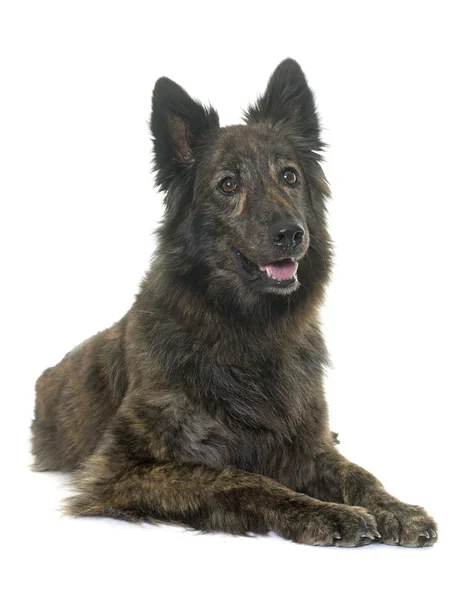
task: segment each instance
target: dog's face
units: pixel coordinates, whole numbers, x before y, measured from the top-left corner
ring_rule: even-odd
[[[263,293],[290,293],[299,287],[297,271],[299,261],[303,259],[309,246],[308,216],[311,211],[307,179],[293,145],[288,139],[264,124],[255,124],[228,127],[220,130],[218,137],[209,150],[201,156],[195,179],[195,213],[199,220],[201,230],[207,227],[211,228],[218,267],[227,271],[226,275],[232,277],[231,271],[250,288]]]
[[[275,71],[262,98],[246,112],[246,124],[220,128],[217,116],[213,109],[206,109],[189,97],[179,86],[167,79],[159,80],[155,86],[151,126],[155,145],[157,181],[168,192],[166,218],[162,230],[163,238],[173,242],[172,261],[180,268],[193,277],[203,278],[224,291],[250,300],[267,295],[288,296],[298,291],[300,287],[323,281],[328,274],[329,246],[324,214],[324,198],[327,186],[318,162],[321,146],[313,96],[297,63],[286,59]]]

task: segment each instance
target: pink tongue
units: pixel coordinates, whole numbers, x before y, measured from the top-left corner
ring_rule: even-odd
[[[264,266],[260,266],[261,271],[266,271],[268,276],[280,280],[287,280],[291,279],[295,276],[297,269],[297,263],[289,258],[284,260],[275,262]]]

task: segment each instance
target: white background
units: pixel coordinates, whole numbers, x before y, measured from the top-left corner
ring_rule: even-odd
[[[288,596],[342,598],[462,597],[462,553],[466,535],[465,405],[468,398],[466,382],[467,160],[466,22],[460,2],[298,2],[282,3],[81,2],[2,2],[0,17],[0,116],[2,311],[2,532],[4,598],[282,598]],[[334,365],[327,382],[332,428],[340,433],[342,452],[375,473],[400,499],[425,505],[440,523],[440,543],[431,549],[415,550],[374,545],[355,550],[298,546],[275,537],[245,538],[194,534],[173,526],[143,527],[104,520],[73,520],[59,516],[58,502],[66,493],[65,476],[30,473],[28,431],[37,376],[77,343],[120,318],[130,306],[153,249],[152,231],[161,215],[161,199],[152,187],[150,142],[147,125],[152,87],[158,76],[167,75],[219,110],[223,125],[240,121],[241,108],[261,93],[273,68],[288,55],[298,60],[315,90],[329,148],[325,169],[331,184],[330,225],[336,246],[336,266],[322,318]]]

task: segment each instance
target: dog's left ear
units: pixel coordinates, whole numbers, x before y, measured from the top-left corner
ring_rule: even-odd
[[[320,128],[313,93],[309,87],[303,72],[298,63],[292,59],[286,59],[278,65],[270,78],[264,95],[260,97],[254,105],[250,105],[245,113],[245,119],[247,123],[258,122],[267,122],[286,126],[295,134],[299,135],[313,149],[320,149],[322,145],[320,139]]]
[[[205,138],[219,128],[219,119],[215,110],[210,107],[206,108],[198,102],[192,99],[183,88],[168,78],[163,77],[156,82],[153,93],[150,127],[153,138],[154,148],[156,179],[157,184],[166,190],[174,177],[181,173],[196,161],[198,149]]]

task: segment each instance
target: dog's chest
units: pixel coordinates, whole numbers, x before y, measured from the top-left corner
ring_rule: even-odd
[[[168,386],[180,390],[183,399],[176,412],[177,427],[170,429],[178,440],[172,439],[173,458],[215,466],[230,465],[278,478],[285,466],[294,464],[304,445],[310,445],[310,440],[319,438],[326,423],[323,412],[322,374],[323,356],[321,341],[309,331],[294,339],[287,346],[278,344],[273,348],[254,339],[248,344],[228,349],[194,343],[186,345],[186,351],[181,355],[178,344],[178,360],[176,364],[164,354],[164,363]]]
[[[187,393],[203,413],[207,427],[202,444],[198,446],[198,451],[210,459],[272,476],[280,471],[284,462],[290,462],[291,456],[296,452],[301,439],[314,436],[314,413],[318,415],[321,399],[316,397],[318,373],[310,364],[306,370],[299,360],[295,362],[295,372],[287,365],[278,362],[266,361],[247,367],[213,364],[204,386],[193,386]]]
[[[204,376],[201,380],[202,385],[193,390],[199,402],[212,412],[214,411],[230,423],[273,430],[280,430],[292,426],[300,417],[313,394],[314,382],[318,374],[311,368],[307,371],[297,362],[292,366],[288,363],[269,359],[246,365],[223,364],[212,362],[203,368]]]

